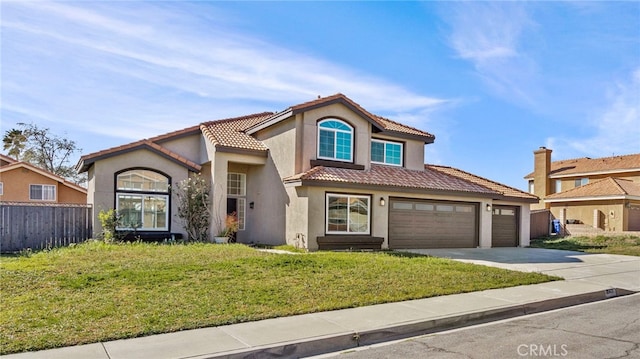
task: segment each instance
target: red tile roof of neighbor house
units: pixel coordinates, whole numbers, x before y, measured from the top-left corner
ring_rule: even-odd
[[[549,195],[545,200],[554,201],[565,201],[571,199],[586,199],[602,197],[607,198],[613,197],[618,198],[622,198],[630,196],[636,197],[640,197],[640,184],[626,179],[609,177],[589,183],[588,184],[565,191]]]
[[[581,158],[553,161],[551,163],[550,177],[555,177],[588,174],[598,174],[617,173],[629,171],[640,171],[640,153],[638,154],[633,154],[599,158]],[[533,171],[526,176],[525,179],[532,179],[534,175]]]
[[[73,189],[82,193],[87,194],[87,189],[81,186],[42,168],[38,167],[26,162],[13,160],[13,162],[4,166],[0,167],[0,173],[9,171],[20,168],[27,169],[34,172],[58,182],[65,186]]]
[[[484,186],[502,194],[507,197],[521,198],[534,200],[537,201],[538,197],[534,195],[512,187],[504,185],[494,181],[470,173],[456,168],[446,166],[432,165],[426,164],[425,168],[431,169],[449,174],[450,175]]]
[[[317,166],[305,172],[283,179],[284,183],[294,183],[299,181],[308,184],[316,183],[320,185],[334,184],[339,185],[349,184],[356,185],[394,187],[401,189],[410,189],[453,192],[463,192],[495,198],[500,197],[513,197],[530,202],[537,202],[538,198],[528,194],[480,177],[471,175],[463,171],[448,167],[426,165],[424,171],[410,170],[405,168],[381,165],[371,165],[370,170],[362,170]]]

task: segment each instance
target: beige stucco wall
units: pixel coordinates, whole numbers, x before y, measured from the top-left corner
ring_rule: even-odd
[[[199,164],[208,161],[208,157],[206,153],[201,151],[202,142],[204,139],[200,132],[193,135],[181,137],[168,141],[164,141],[159,144],[163,147],[192,161]]]
[[[296,157],[300,155],[300,149],[296,148],[296,118],[292,117],[266,129],[263,130],[256,134],[256,138],[264,143],[269,149],[269,155],[279,176],[283,178],[296,174]]]
[[[89,172],[89,191],[94,194],[88,198],[94,209],[94,235],[101,233],[102,228],[98,219],[98,215],[101,210],[107,210],[115,208],[115,173],[130,168],[145,168],[159,171],[169,176],[172,185],[187,178],[189,171],[184,167],[175,162],[148,150],[141,149],[118,156],[114,156],[95,162]],[[181,233],[186,237],[186,233],[183,228],[176,215],[177,211],[177,204],[174,198],[171,198],[170,231],[176,233]]]
[[[33,202],[30,199],[30,185],[54,185],[56,188],[56,199],[53,201],[36,201],[46,203],[66,203],[83,204],[87,203],[87,194],[65,185],[61,182],[36,172],[24,167],[20,167],[0,173],[0,180],[3,184],[3,193],[0,197],[0,201]]]
[[[316,187],[306,186],[299,187],[289,186],[287,192],[291,198],[290,209],[287,214],[292,216],[290,224],[297,227],[287,231],[287,243],[295,244],[295,236],[296,232],[305,234],[308,250],[318,250],[317,237],[325,235],[325,209],[326,193],[341,193],[371,195],[371,235],[385,238],[382,248],[388,248],[389,197],[398,197],[479,203],[479,246],[486,248],[491,247],[492,212],[485,209],[487,203],[493,205],[494,203],[491,199],[475,197],[465,197],[420,193],[387,192],[364,189],[353,189]],[[528,246],[529,230],[529,216],[528,203],[500,202],[496,200],[495,204],[520,205],[520,236],[521,246]],[[380,197],[385,197],[385,206],[380,205]],[[303,223],[307,221],[306,229]]]
[[[561,209],[566,209],[566,219],[577,219],[590,226],[598,227],[607,231],[621,231],[626,230],[624,220],[624,208],[622,200],[608,200],[604,201],[585,201],[561,203],[562,204],[551,203],[551,212],[556,218],[560,218]],[[599,225],[594,223],[594,210],[601,211],[600,215],[603,220]]]

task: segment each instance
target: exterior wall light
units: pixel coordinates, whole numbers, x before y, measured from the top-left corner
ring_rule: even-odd
[[[385,201],[384,197],[380,197],[380,206],[385,206]]]
[[[249,203],[249,205],[250,209],[254,209],[254,202],[253,201]]]
[[[492,204],[488,203],[486,205],[486,209],[487,211],[491,211],[492,210],[491,205]]]

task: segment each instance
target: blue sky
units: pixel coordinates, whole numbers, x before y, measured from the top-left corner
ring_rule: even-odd
[[[453,166],[524,190],[523,176],[532,171],[534,150],[543,145],[553,149],[553,160],[580,157],[599,157],[640,152],[640,2],[192,2],[81,2],[1,1],[1,134],[21,122],[31,122],[75,141],[85,154],[212,120],[266,111],[279,111],[298,103],[341,92],[373,112],[436,134],[436,141],[425,149],[425,162]]]

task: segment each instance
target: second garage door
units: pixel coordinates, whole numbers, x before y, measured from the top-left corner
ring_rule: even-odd
[[[391,199],[389,212],[389,247],[393,249],[412,248],[472,248],[478,246],[478,224],[477,215],[478,207],[477,203],[398,199]]]
[[[518,230],[519,214],[518,207],[514,206],[505,206],[493,205],[492,226],[492,247],[514,247],[518,246]]]

